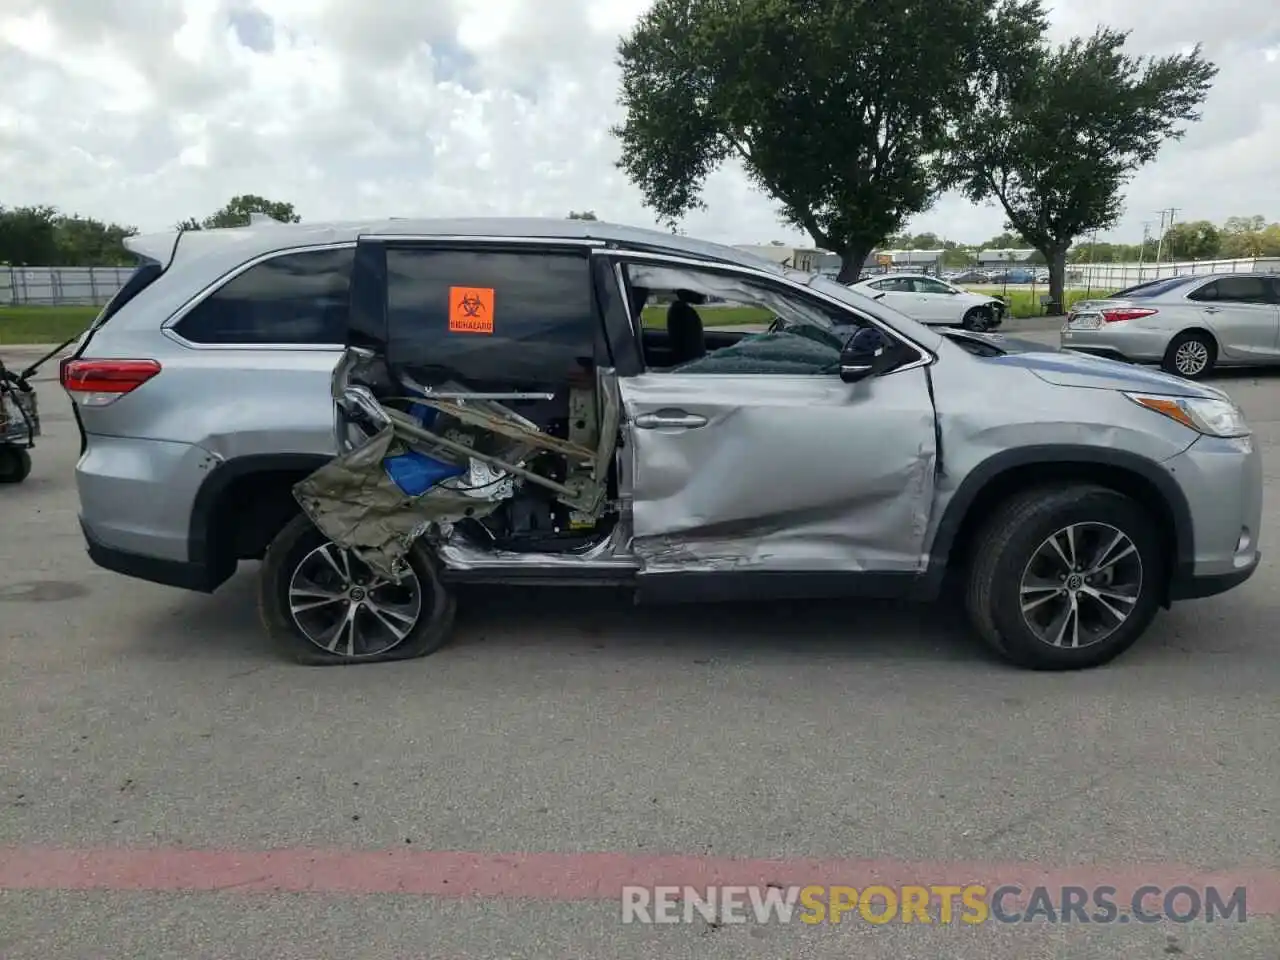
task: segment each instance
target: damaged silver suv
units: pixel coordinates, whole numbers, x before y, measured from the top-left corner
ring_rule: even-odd
[[[259,590],[265,626],[299,661],[320,664],[402,659],[430,654],[449,640],[459,584],[625,586],[642,602],[873,596],[934,600],[954,581],[978,635],[1008,660],[1035,669],[1098,666],[1127,649],[1170,602],[1220,593],[1246,581],[1257,567],[1262,481],[1259,455],[1240,410],[1219,390],[1160,373],[979,334],[935,332],[848,288],[716,245],[594,222],[494,220],[249,228],[210,251],[204,273],[189,267],[186,296],[173,291],[146,310],[162,330],[264,263],[299,263],[303,250],[344,251],[341,285],[313,281],[316,309],[343,340],[325,366],[324,433],[336,442],[323,457],[300,440],[315,392],[307,350],[245,351],[232,378],[241,391],[181,391],[235,356],[216,358],[170,335],[165,366],[147,355],[139,312],[126,339],[92,335],[63,373],[72,395],[116,390],[94,364],[149,364],[144,381],[99,404],[80,403],[88,450],[79,467],[84,528],[97,562],[133,575],[212,591],[243,558],[265,555]],[[192,570],[185,573],[104,546],[105,501],[92,471],[96,444],[119,456],[125,440],[94,435],[105,411],[187,428],[187,454],[167,446],[165,468],[200,474],[188,506]],[[727,304],[757,307],[767,329],[723,329],[713,319]],[[240,299],[271,287],[241,283]],[[236,423],[254,439],[244,444],[230,430]]]

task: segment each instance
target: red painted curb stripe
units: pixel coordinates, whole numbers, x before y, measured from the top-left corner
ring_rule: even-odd
[[[447,897],[505,897],[558,901],[619,899],[622,886],[795,885],[846,885],[861,889],[870,885],[1016,885],[1025,890],[1042,886],[1054,893],[1064,886],[1116,887],[1115,902],[1126,905],[1140,886],[1218,888],[1226,898],[1235,887],[1246,886],[1248,915],[1280,914],[1280,870],[1260,867],[1208,872],[1166,863],[1145,865],[1053,867],[1032,863],[909,862],[888,860],[750,859],[614,853],[494,853],[438,851],[285,849],[267,850],[196,850],[163,848],[72,849],[48,847],[0,848],[0,890],[44,890],[300,892],[323,894],[404,894]]]

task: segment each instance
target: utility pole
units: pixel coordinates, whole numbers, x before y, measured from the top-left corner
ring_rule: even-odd
[[[1156,258],[1157,266],[1157,276],[1159,272],[1159,265],[1162,260],[1162,256],[1165,236],[1168,230],[1172,228],[1176,214],[1180,208],[1167,208],[1160,211],[1161,219],[1161,229]],[[1166,223],[1166,215],[1168,219]]]
[[[1144,221],[1142,224],[1143,228],[1142,241],[1140,248],[1140,252],[1138,268],[1138,283],[1144,282],[1143,271],[1145,263],[1145,252],[1150,239],[1150,228],[1152,225],[1152,221]]]

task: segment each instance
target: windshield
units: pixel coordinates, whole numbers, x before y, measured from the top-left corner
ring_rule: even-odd
[[[787,277],[794,282],[801,283],[822,294],[887,323],[898,331],[920,343],[936,342],[937,334],[915,320],[874,299],[861,290],[847,287],[821,276],[792,272],[788,272]]]

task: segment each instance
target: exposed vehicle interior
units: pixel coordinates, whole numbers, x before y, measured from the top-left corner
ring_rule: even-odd
[[[593,360],[590,332],[564,334],[557,353],[530,356],[532,344],[494,341],[482,355],[457,346],[457,337],[428,335],[391,341],[386,356],[370,356],[337,374],[352,448],[298,486],[299,501],[317,526],[335,541],[350,545],[375,571],[394,577],[413,540],[425,535],[438,549],[475,558],[558,556],[562,562],[627,552],[627,538],[618,502],[621,401],[617,379]],[[872,353],[887,341],[877,328],[813,297],[728,272],[631,263],[624,270],[633,317],[645,317],[638,337],[648,371],[680,374],[839,375],[843,345],[857,336]],[[715,311],[735,308],[747,324],[769,323],[764,332],[716,329]],[[525,371],[494,383],[495,355],[506,369]],[[489,373],[478,380],[468,373],[469,365]],[[430,327],[418,318],[414,332]]]
[[[647,369],[669,373],[830,375],[838,373],[841,349],[858,330],[876,331],[874,327],[859,325],[850,314],[828,308],[819,301],[723,273],[630,263],[625,270],[633,318],[642,318],[640,339]],[[734,326],[768,324],[763,332],[744,331]],[[731,318],[725,330],[718,329],[717,313]]]

